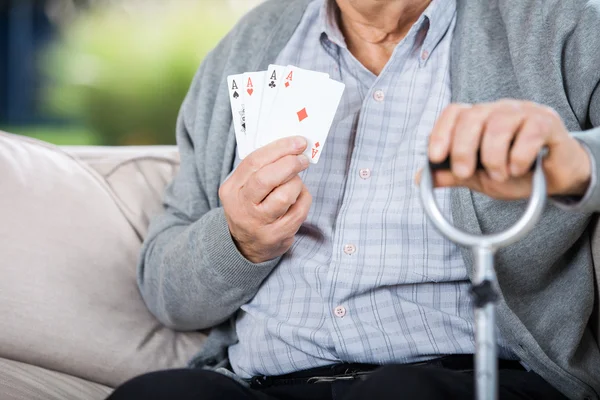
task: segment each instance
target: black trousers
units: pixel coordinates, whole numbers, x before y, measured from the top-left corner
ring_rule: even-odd
[[[338,381],[326,383],[304,383],[248,388],[225,376],[215,372],[197,369],[172,370],[147,374],[129,381],[115,391],[107,400],[131,400],[135,399],[156,400],[355,400],[379,399],[384,400],[421,400],[474,399],[474,380],[472,371],[456,371],[439,367],[427,366],[393,365],[379,368],[363,380],[347,381]],[[566,398],[534,372],[512,369],[500,369],[499,374],[499,399],[514,400],[521,399],[540,400],[562,400]]]

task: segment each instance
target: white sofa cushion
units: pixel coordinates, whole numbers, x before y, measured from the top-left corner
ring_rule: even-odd
[[[124,202],[98,173],[84,163],[53,146],[16,136],[0,134],[0,332],[0,357],[14,360],[73,375],[112,387],[134,376],[153,370],[183,366],[204,342],[205,335],[198,333],[176,333],[160,325],[146,309],[136,286],[136,264],[142,240],[136,221],[129,221],[127,216],[141,215],[145,211],[134,208],[145,201]],[[120,186],[127,187],[127,177],[120,176]],[[134,173],[131,188],[137,186]],[[124,213],[124,205],[131,208]]]

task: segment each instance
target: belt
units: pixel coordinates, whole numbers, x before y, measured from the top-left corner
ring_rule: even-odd
[[[275,376],[256,376],[249,380],[251,388],[256,389],[263,389],[276,386],[286,386],[302,384],[308,384],[329,383],[337,381],[346,381],[363,380],[374,371],[383,366],[370,364],[342,363],[328,366],[315,368],[283,375]],[[474,370],[473,355],[451,355],[423,362],[403,364],[409,366],[426,366],[466,372]],[[498,362],[499,369],[503,369],[526,370],[519,361],[499,359]]]

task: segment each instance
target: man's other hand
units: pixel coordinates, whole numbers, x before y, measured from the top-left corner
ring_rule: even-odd
[[[295,235],[306,218],[312,202],[312,198],[298,174],[309,166],[309,160],[302,154],[308,144],[303,137],[289,137],[274,142],[257,150],[244,159],[230,177],[222,185],[219,192],[232,237],[240,252],[252,263],[261,263],[283,255],[293,244]]]
[[[453,104],[446,108],[438,120],[431,134],[428,151],[429,159],[436,164],[451,156],[451,171],[436,171],[433,176],[435,187],[464,186],[492,197],[502,199],[517,199],[530,197],[531,189],[531,168],[542,148],[547,147],[549,151],[542,164],[548,182],[548,195],[583,195],[589,185],[591,173],[591,165],[588,153],[581,143],[570,135],[559,115],[551,108],[530,102],[511,100],[502,100],[498,102],[474,105]],[[476,170],[478,152],[485,170]]]

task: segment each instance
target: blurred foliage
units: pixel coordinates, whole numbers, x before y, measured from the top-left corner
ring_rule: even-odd
[[[44,93],[44,105],[52,114],[78,121],[100,136],[103,145],[169,144],[175,141],[175,125],[178,111],[200,62],[233,25],[239,16],[232,12],[227,2],[220,0],[186,0],[158,1],[147,0],[142,2],[124,1],[95,5],[61,27],[60,37],[44,54],[41,65],[50,82]]]

